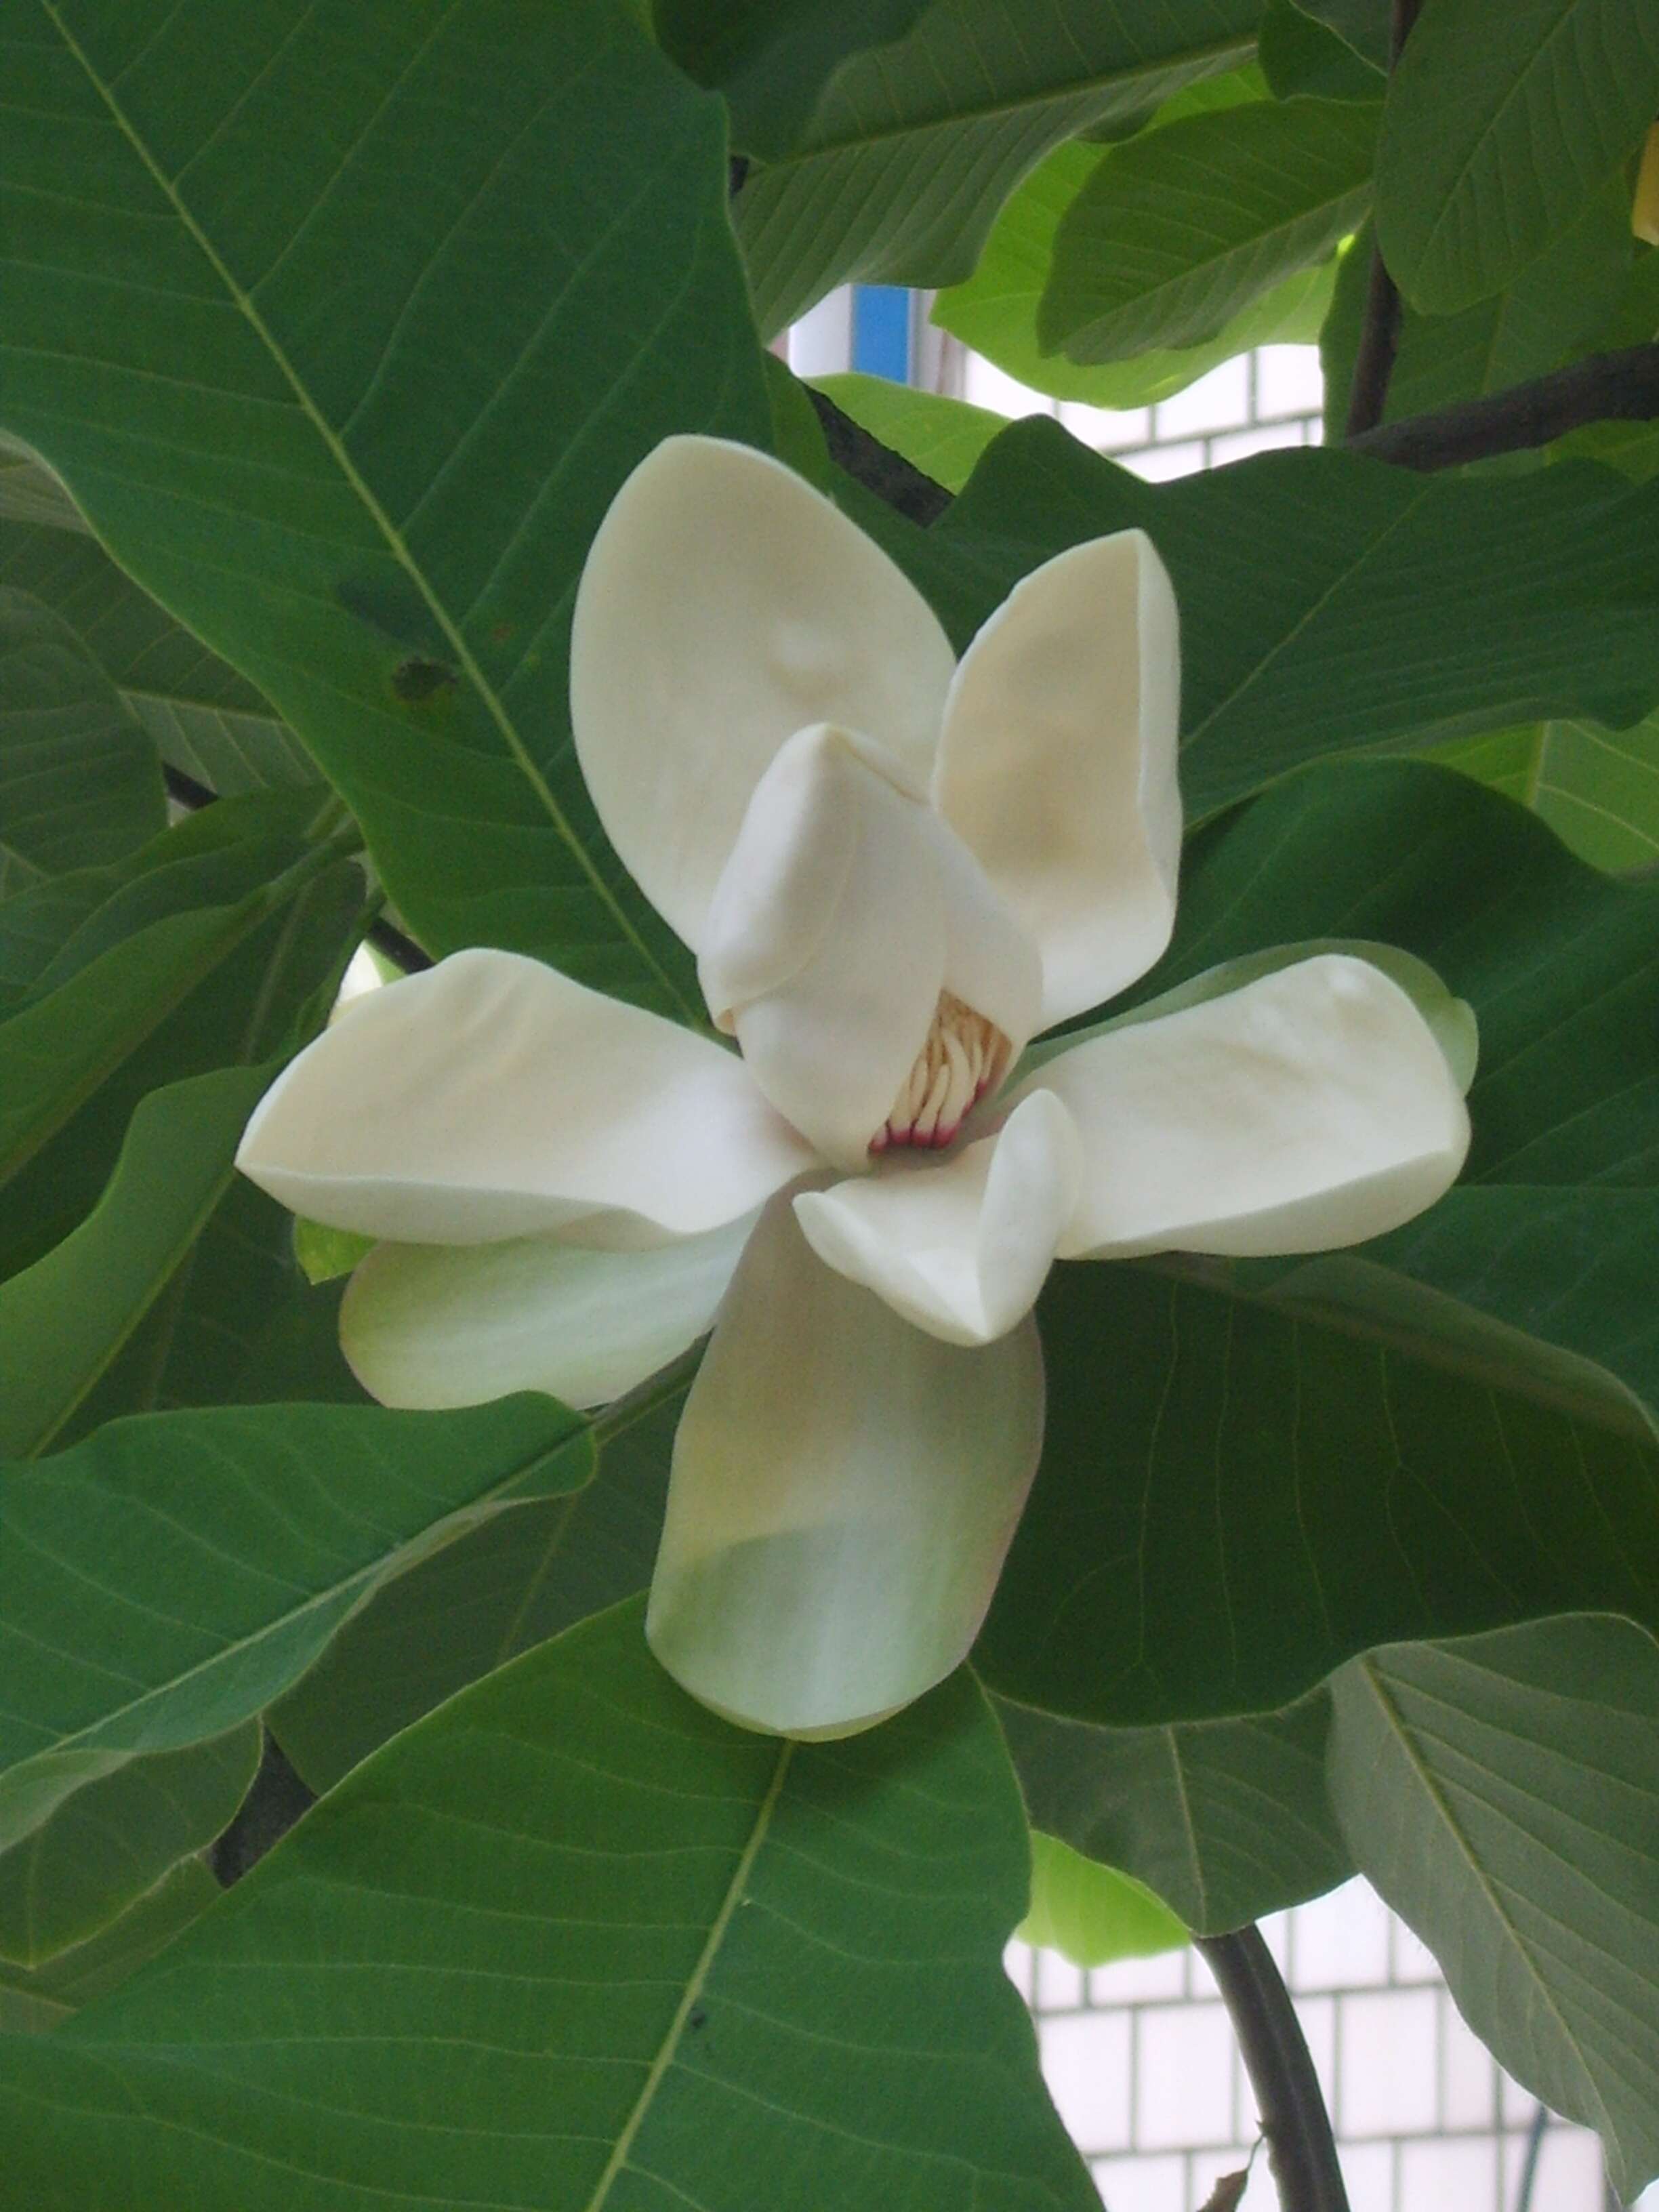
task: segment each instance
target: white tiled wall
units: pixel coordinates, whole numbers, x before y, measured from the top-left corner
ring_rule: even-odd
[[[1139,410],[1108,410],[1049,398],[1015,381],[980,356],[964,353],[956,366],[963,398],[1012,417],[1042,412],[1054,416],[1073,434],[1149,479],[1164,480],[1277,447],[1319,442],[1322,392],[1317,349],[1310,345],[1271,346],[1224,363],[1166,401]]]
[[[1334,2125],[1352,2212],[1514,2212],[1537,2100],[1508,2079],[1458,2015],[1431,1954],[1360,1881],[1263,1923],[1263,1932],[1289,1983]],[[1254,2100],[1230,2021],[1202,1954],[1190,1949],[1083,1973],[1054,1954],[1012,1946],[1008,1968],[1036,2016],[1046,2077],[1062,2118],[1095,2172],[1107,2212],[1198,2212],[1220,2175],[1244,2166],[1258,2133]],[[1531,2212],[1605,2212],[1600,2147],[1588,2131],[1552,2118],[1542,2140]],[[1243,2212],[1277,2212],[1278,2198],[1264,2150],[1254,2166]],[[1658,2188],[1642,2201],[1648,2212],[1659,2212]]]

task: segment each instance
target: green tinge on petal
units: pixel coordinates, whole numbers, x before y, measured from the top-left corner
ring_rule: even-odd
[[[744,1255],[681,1421],[647,1633],[662,1664],[698,1700],[744,1727],[805,1739],[848,1735],[884,1718],[941,1680],[965,1656],[986,1613],[1042,1444],[1043,1393],[1040,1344],[1030,1319],[989,1346],[949,1346],[901,1321],[877,1297],[830,1270],[809,1250],[785,1200],[769,1206]]]
[[[1322,955],[1339,954],[1365,961],[1395,982],[1412,1001],[1437,1042],[1461,1092],[1468,1093],[1477,1068],[1479,1045],[1477,1018],[1471,1005],[1453,994],[1431,965],[1401,948],[1373,941],[1331,938],[1283,945],[1225,962],[1130,1010],[1066,1035],[1047,1037],[1030,1048],[1009,1083],[1012,1091],[1047,1062],[1079,1044],[1113,1030],[1149,1021],[1225,995],[1268,975]]]
[[[710,1232],[641,1251],[604,1251],[535,1237],[474,1248],[380,1243],[358,1269],[348,1288],[341,1315],[342,1347],[358,1379],[383,1404],[435,1410],[476,1404],[519,1390],[542,1390],[580,1409],[609,1402],[683,1352],[710,1327],[752,1224],[752,1215]]]

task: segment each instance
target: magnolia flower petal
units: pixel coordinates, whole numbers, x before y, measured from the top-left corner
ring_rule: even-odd
[[[781,1199],[767,1209],[740,1264],[680,1424],[646,1632],[658,1658],[693,1696],[741,1726],[805,1738],[847,1735],[884,1718],[946,1675],[967,1653],[981,1621],[1039,1457],[1044,1407],[1041,1348],[1030,1318],[991,1346],[964,1350],[908,1327],[881,1303],[816,1261]]]
[[[1468,1150],[1470,1126],[1457,1080],[1432,1032],[1402,988],[1364,960],[1326,954],[1268,975],[1232,993],[1163,1017],[1111,1030],[1049,1060],[1031,1080],[1062,1100],[1080,1131],[1085,1163],[1079,1205],[1060,1248],[1061,1257],[1120,1256],[1170,1249],[1243,1256],[1317,1251],[1357,1243],[1397,1226],[1436,1200],[1457,1177]]]
[[[700,436],[678,436],[659,445],[628,479],[607,513],[587,556],[576,599],[571,649],[571,704],[575,745],[589,793],[612,844],[647,896],[688,944],[701,949],[706,914],[756,786],[785,740],[805,726],[828,721],[872,732],[926,784],[955,657],[936,617],[893,562],[839,510],[781,463],[742,446]]]
[[[334,1227],[404,1243],[471,1244],[558,1231],[583,1244],[638,1246],[696,1234],[748,1213],[775,1189],[816,1164],[810,1149],[765,1102],[736,1055],[658,1017],[592,993],[539,962],[505,951],[471,950],[364,997],[290,1065],[255,1109],[237,1155],[241,1170],[293,1211]]]
[[[888,755],[834,727],[818,726],[792,738],[757,786],[709,910],[699,975],[716,1021],[735,1031],[755,1082],[786,1118],[837,1165],[860,1167],[927,1035],[945,977],[947,933],[934,849],[938,824]]]
[[[933,795],[943,815],[970,847],[1042,953],[1043,1027],[1091,1007],[1143,975],[1167,946],[1173,925],[1182,826],[1176,769],[1179,698],[1178,623],[1173,591],[1161,560],[1144,532],[1133,530],[1073,547],[1028,574],[973,640],[952,684],[934,771]]]
[[[544,1237],[471,1247],[380,1243],[360,1263],[347,1288],[340,1316],[341,1347],[361,1383],[383,1404],[426,1410],[471,1406],[519,1390],[544,1391],[579,1409],[606,1404],[675,1358],[709,1328],[754,1222],[747,1216],[716,1230],[642,1251],[596,1251]]]
[[[1063,1105],[1051,1092],[1040,1090],[1027,1095],[997,1134],[969,1145],[945,1161],[908,1164],[900,1159],[879,1175],[794,1198],[795,1214],[812,1249],[829,1267],[874,1291],[902,1318],[949,1344],[982,1345],[1003,1335],[1030,1312],[1076,1205],[1083,1163],[1079,1134]]]

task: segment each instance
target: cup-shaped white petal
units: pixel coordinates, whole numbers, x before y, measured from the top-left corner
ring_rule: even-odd
[[[1326,954],[1277,971],[1219,998],[1105,1033],[1048,1060],[1030,1080],[1061,1098],[1081,1133],[1085,1163],[1079,1205],[1059,1248],[1063,1257],[1126,1255],[1170,1249],[1243,1256],[1318,1251],[1358,1243],[1397,1226],[1438,1199],[1455,1180],[1467,1154],[1470,1126],[1458,1082],[1432,1031],[1402,988],[1365,961]]]
[[[945,912],[933,846],[935,819],[888,755],[832,726],[800,731],[781,752],[757,787],[710,908],[699,973],[715,1020],[736,1032],[755,1080],[776,1108],[830,1160],[858,1168],[927,1036],[945,975]]]
[[[974,860],[886,750],[856,734],[819,725],[793,736],[758,783],[708,914],[699,975],[715,1021],[737,1035],[757,1083],[781,1113],[836,1164],[860,1169],[927,1040],[943,989],[952,992],[1021,1049],[1038,1012],[1041,982],[1037,954]]]
[[[576,599],[571,652],[571,705],[575,745],[590,793],[611,842],[648,897],[687,943],[701,950],[705,915],[757,784],[787,738],[806,725],[830,721],[875,735],[926,784],[955,657],[935,616],[896,566],[841,512],[781,463],[748,448],[702,436],[670,438],[638,466],[615,499],[592,545]]]
[[[1166,947],[1173,924],[1182,820],[1176,772],[1180,700],[1178,624],[1173,591],[1161,560],[1144,533],[1132,530],[1074,547],[1027,575],[970,643],[952,684],[934,772],[933,794],[943,816],[966,841],[1042,954],[1043,1027],[1096,1006],[1144,974]]]
[[[586,989],[538,961],[503,951],[473,950],[367,995],[292,1063],[255,1109],[237,1156],[242,1171],[292,1210],[332,1226],[404,1243],[477,1243],[551,1232],[597,1245],[646,1245],[707,1231],[750,1212],[772,1191],[815,1164],[811,1151],[764,1100],[737,1055],[665,1020]]]
[[[984,1345],[1005,1334],[1030,1312],[1075,1208],[1082,1166],[1079,1138],[1065,1109],[1050,1091],[1028,1094],[997,1134],[972,1142],[948,1158],[892,1158],[877,1175],[795,1198],[795,1213],[810,1243],[827,1266],[873,1291],[905,1320],[951,1344]]]
[[[647,1630],[656,1656],[694,1697],[744,1726],[796,1736],[836,1736],[870,1725],[922,1693],[963,1658],[981,1621],[1037,1462],[1044,1411],[1041,1349],[1030,1319],[991,1346],[969,1349],[946,1345],[900,1321],[884,1304],[818,1262],[781,1198],[768,1207],[739,1266],[680,1424]]]
[[[358,1379],[382,1404],[436,1410],[476,1404],[519,1390],[541,1390],[580,1409],[608,1403],[678,1355],[710,1328],[754,1221],[748,1216],[719,1229],[641,1251],[597,1250],[543,1237],[472,1247],[380,1243],[359,1265],[348,1285],[340,1316],[341,1347]]]

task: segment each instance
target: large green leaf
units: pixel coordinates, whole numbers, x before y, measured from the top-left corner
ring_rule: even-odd
[[[1305,771],[1212,825],[1188,846],[1177,939],[1146,994],[1249,950],[1351,931],[1415,952],[1474,1005],[1481,1024],[1481,1063],[1469,1103],[1475,1139],[1463,1181],[1425,1217],[1354,1255],[1278,1262],[1159,1261],[1057,1268],[1039,1308],[1050,1382],[1044,1460],[977,1655],[991,1687],[1039,1708],[1117,1724],[1206,1717],[1282,1705],[1358,1651],[1381,1642],[1471,1632],[1557,1613],[1605,1609],[1659,1625],[1659,1442],[1650,1408],[1659,1407],[1658,888],[1620,885],[1575,862],[1531,816],[1466,779],[1416,763],[1353,763]]]
[[[1547,721],[1456,743],[1439,757],[1533,808],[1575,853],[1600,868],[1619,873],[1659,861],[1659,719],[1656,714],[1621,732],[1610,732],[1586,721]]]
[[[961,489],[988,445],[1006,426],[1006,418],[986,409],[871,374],[852,372],[815,379],[816,385],[845,413],[930,477],[952,492]]]
[[[565,648],[573,588],[594,529],[624,475],[665,434],[698,428],[766,442],[769,415],[742,279],[727,222],[722,113],[661,58],[624,9],[599,0],[272,1],[226,28],[215,0],[3,0],[10,223],[29,248],[0,293],[4,422],[50,459],[123,568],[247,677],[311,748],[359,816],[394,900],[434,950],[487,941],[550,957],[592,982],[671,1011],[696,1006],[690,961],[605,851],[569,747]]]
[[[1617,179],[1613,189],[1599,191],[1562,237],[1500,291],[1455,315],[1426,315],[1403,308],[1396,356],[1388,387],[1383,420],[1391,421],[1493,393],[1558,368],[1601,327],[1628,283],[1632,256],[1627,194]],[[1325,418],[1330,437],[1338,438],[1346,422],[1353,363],[1359,341],[1372,257],[1369,227],[1344,264],[1320,343],[1326,385]]]
[[[650,1660],[631,1604],[517,1662],[397,1741],[348,1780],[161,1960],[50,2036],[0,2041],[0,2093],[10,2188],[35,2212],[123,2212],[180,2197],[247,2212],[367,2212],[393,2199],[536,2212],[634,2212],[679,2203],[740,2212],[757,2203],[903,2206],[910,2212],[1084,2212],[1097,2197],[1042,2087],[1032,2029],[1000,1959],[1027,1893],[1025,1823],[992,1718],[964,1676],[876,1732],[817,1749],[734,1732],[687,1700]]]
[[[124,709],[118,695],[74,631],[47,605],[8,583],[0,586],[0,898],[59,872],[117,860],[159,834],[166,826],[165,798],[155,748]]]
[[[672,1439],[684,1401],[683,1389],[647,1404],[637,1419],[611,1419],[592,1480],[569,1494],[527,1501],[458,1531],[454,1538],[385,1582],[342,1628],[322,1656],[275,1709],[271,1722],[283,1747],[310,1786],[320,1794],[386,1740],[472,1681],[607,1607],[647,1588],[662,1525]]]
[[[1379,71],[1388,68],[1390,52],[1391,0],[1296,0],[1296,4],[1307,16],[1335,32],[1364,60]]]
[[[1434,0],[1413,28],[1390,84],[1378,159],[1378,232],[1386,263],[1411,305],[1430,313],[1452,313],[1499,289],[1577,221],[1587,204],[1641,141],[1659,107],[1659,21],[1650,0]]]
[[[121,1916],[77,1945],[30,1971],[0,1963],[0,2033],[49,2033],[82,2004],[115,1987],[173,1941],[218,1898],[221,1889],[200,1856],[184,1858]]]
[[[1303,761],[1352,746],[1451,736],[1546,716],[1584,716],[1614,728],[1636,721],[1659,701],[1659,573],[1650,552],[1659,526],[1659,486],[1632,487],[1601,470],[1567,465],[1499,482],[1418,475],[1330,449],[1276,453],[1164,485],[1147,485],[1041,420],[1014,424],[989,448],[963,493],[930,532],[934,556],[951,546],[977,557],[986,613],[1018,576],[1067,544],[1127,526],[1146,529],[1170,568],[1182,611],[1184,673],[1182,781],[1189,818],[1197,818]]]
[[[1223,71],[1249,57],[1261,0],[1170,0],[1152,16],[1130,17],[1076,0],[1059,0],[1036,15],[1006,0],[935,0],[902,42],[848,62],[832,80],[793,151],[752,173],[736,201],[735,216],[763,332],[777,331],[835,286],[853,277],[939,286],[966,277],[1001,200],[1046,151],[1090,124],[1147,114],[1184,82]]]
[[[235,1148],[249,1115],[276,1071],[270,1066],[226,1069],[155,1091],[140,1104],[105,1196],[86,1221],[54,1249],[0,1286],[0,1457],[25,1458],[46,1448],[75,1413],[176,1275],[230,1180]]]
[[[1146,1729],[1107,1728],[1055,1717],[1002,1698],[994,1699],[1033,1821],[1091,1863],[1128,1870],[1199,1934],[1220,1934],[1324,1892],[1351,1875],[1354,1863],[1330,1806],[1323,1775],[1330,1704],[1322,1689],[1283,1712],[1231,1721]]]
[[[1261,67],[1275,99],[1309,97],[1380,101],[1386,89],[1384,70],[1360,53],[1342,32],[1291,0],[1267,0],[1258,42]]]
[[[113,1418],[137,1412],[170,1411],[200,1406],[281,1401],[368,1402],[339,1350],[338,1316],[343,1283],[312,1285],[297,1261],[293,1216],[245,1178],[233,1176],[193,1244],[122,1348],[53,1441],[61,1449]]]
[[[1152,349],[1192,347],[1212,340],[1262,295],[1324,260],[1363,218],[1370,200],[1377,117],[1374,106],[1306,98],[1291,102],[1251,102],[1175,123],[1106,152],[1057,224],[1049,271],[1036,313],[1042,347],[1084,362],[1117,362]]]
[[[1073,142],[1057,148],[1028,176],[1001,209],[971,276],[938,295],[932,319],[1022,383],[1060,398],[1114,409],[1137,407],[1167,398],[1234,354],[1271,343],[1310,342],[1317,337],[1331,297],[1335,264],[1297,272],[1250,302],[1206,344],[1143,351],[1132,360],[1080,364],[1039,343],[1038,318],[1061,220],[1101,165],[1120,149]]]
[[[209,1845],[231,1821],[259,1765],[261,1735],[258,1721],[250,1721],[220,1739],[133,1760],[70,1796],[41,1826],[0,1854],[0,1960],[31,1972],[90,1941],[129,1911],[183,1858]]]
[[[454,1516],[510,1496],[570,1491],[591,1472],[589,1425],[545,1399],[515,1398],[457,1414],[410,1414],[367,1407],[289,1406],[189,1412],[117,1422],[53,1459],[7,1467],[0,1476],[0,1843],[24,1836],[73,1792],[142,1753],[174,1749],[220,1735],[255,1714],[300,1676],[373,1586]]]
[[[1360,1867],[1437,1954],[1461,2009],[1506,2069],[1553,2109],[1600,2131],[1618,2200],[1628,2203],[1659,2170],[1659,1653],[1649,1636],[1621,1621],[1577,1618],[1441,1647],[1407,1644],[1373,1652],[1338,1675],[1330,1766],[1333,1797]]]
[[[1163,1902],[1134,1878],[1080,1854],[1057,1838],[1036,1830],[1032,1835],[1032,1893],[1030,1907],[1018,1933],[1026,1943],[1057,1950],[1077,1964],[1092,1968],[1121,1958],[1149,1956],[1185,1945],[1188,1931]]]
[[[95,914],[58,953],[29,995],[0,1023],[0,1184],[16,1176],[185,1001],[265,924],[293,909],[299,897],[357,845],[350,827],[301,852],[281,872],[230,902],[184,906],[165,913],[140,908],[136,928],[114,932],[132,917],[130,902],[112,921],[106,909]],[[99,941],[107,923],[110,941]],[[139,890],[158,887],[155,878]]]
[[[214,850],[196,847],[192,861],[159,866],[155,883],[126,876],[79,921],[53,957],[58,970],[87,955],[58,989],[39,987],[0,1027],[0,1066],[20,1066],[17,1097],[32,1099],[44,1121],[62,1109],[65,1071],[102,1079],[7,1185],[0,1218],[0,1275],[28,1265],[70,1233],[97,1202],[115,1165],[134,1112],[153,1090],[210,1072],[286,1055],[325,1018],[362,921],[363,881],[356,863],[307,854],[303,842],[253,836]],[[179,951],[179,927],[199,928],[222,956],[189,975],[183,960],[170,969],[161,953]],[[0,908],[0,951],[19,951],[9,927],[12,915],[82,881],[65,877]],[[123,1008],[113,985],[124,974],[137,994],[168,981],[189,985],[170,1012],[157,997],[137,995]],[[76,1009],[91,1006],[100,1015],[105,1052],[94,1060],[74,1027]],[[179,900],[179,911],[121,937],[119,929],[150,911],[150,897]],[[260,883],[261,854],[278,858],[271,911],[258,917],[270,885]],[[251,805],[259,819],[276,799],[227,803],[210,814]],[[193,822],[157,843],[190,845]],[[20,1037],[40,1047],[39,1061],[18,1051]],[[217,913],[225,921],[222,941],[203,917]]]
[[[254,687],[207,648],[123,572],[85,529],[0,517],[0,577],[41,599],[75,628],[136,719],[169,763],[223,796],[320,780],[315,765]]]
[[[853,0],[827,9],[819,0],[653,0],[654,29],[665,52],[696,82],[721,91],[731,110],[734,143],[746,151],[769,158],[791,149],[806,127],[829,81],[843,64],[872,49],[890,46],[908,33],[932,0]]]

